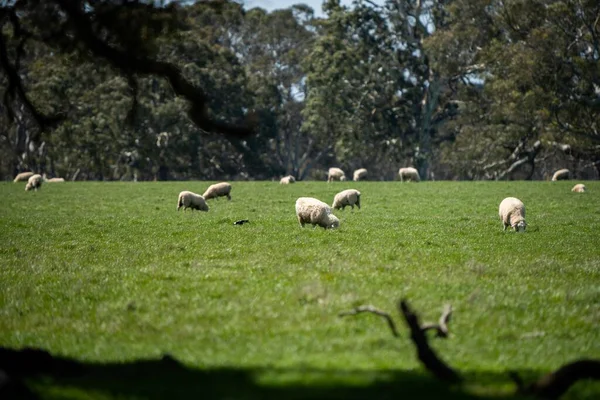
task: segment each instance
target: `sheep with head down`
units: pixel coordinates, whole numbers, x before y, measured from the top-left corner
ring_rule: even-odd
[[[41,187],[43,180],[42,176],[38,174],[34,174],[29,178],[25,188],[25,191],[35,190],[36,191]]]
[[[206,212],[210,210],[203,196],[197,194],[190,191],[183,191],[179,193],[177,204],[177,210],[178,212],[182,206],[184,208],[184,212],[189,208],[193,210],[205,211]]]
[[[13,182],[15,183],[23,181],[28,181],[29,178],[34,175],[34,173],[29,171],[30,172],[23,172],[16,175]]]
[[[561,169],[559,170],[558,170],[553,174],[552,181],[564,180],[568,180],[570,177],[570,171],[567,169]]]
[[[500,203],[499,210],[499,216],[503,224],[505,231],[510,226],[517,232],[524,232],[527,225],[525,221],[525,207],[522,201],[513,197],[507,197]]]
[[[282,177],[280,181],[280,184],[291,184],[296,182],[296,181],[294,177],[295,176],[290,175],[283,177]]]
[[[577,184],[570,190],[573,192],[580,193],[584,193],[587,189],[585,185],[583,184]]]
[[[367,169],[363,168],[361,168],[356,170],[355,170],[353,174],[353,180],[356,181],[365,180],[367,177]]]
[[[352,189],[348,189],[343,191],[342,191],[335,195],[333,203],[332,208],[337,210],[340,209],[345,209],[346,206],[351,206],[352,210],[355,204],[360,210],[360,198],[361,194],[358,190]]]
[[[346,180],[346,177],[344,171],[339,168],[333,167],[328,169],[328,177],[327,182],[331,182],[335,180],[344,181]]]
[[[333,229],[338,228],[340,223],[338,218],[332,214],[331,208],[325,203],[315,198],[307,197],[301,197],[297,199],[295,206],[296,214],[299,222],[302,227],[306,224],[312,224],[314,228],[318,225],[326,229]]]
[[[407,167],[405,168],[400,168],[398,173],[400,178],[401,182],[409,181],[414,182],[418,182],[420,181],[420,177],[418,172],[417,169],[411,167]]]
[[[230,192],[232,187],[230,183],[224,182],[211,185],[203,194],[204,199],[207,200],[214,198],[218,199],[218,197],[227,197],[228,200],[231,200]]]

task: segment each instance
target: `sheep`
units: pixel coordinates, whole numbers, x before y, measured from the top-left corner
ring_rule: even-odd
[[[524,232],[527,225],[525,221],[525,206],[519,199],[512,197],[507,197],[500,203],[499,210],[499,215],[505,231],[509,225],[517,232]]]
[[[583,193],[587,190],[585,185],[583,184],[576,184],[571,190],[572,192]]]
[[[420,177],[418,172],[415,168],[409,167],[405,168],[400,168],[398,173],[401,181],[403,182],[406,181],[411,181],[418,182],[420,181]]]
[[[560,169],[555,172],[552,178],[552,181],[564,180],[568,180],[569,179],[570,171],[567,169]]]
[[[34,174],[29,178],[25,188],[25,191],[29,191],[29,190],[33,189],[36,191],[41,187],[43,180],[42,176],[38,174]]]
[[[204,192],[203,196],[206,201],[213,198],[217,198],[222,196],[226,196],[231,201],[230,191],[231,193],[231,184],[224,182],[214,184],[208,187],[208,189]]]
[[[281,177],[280,184],[289,184],[294,183],[296,182],[295,178],[291,175],[289,175],[282,178]]]
[[[331,208],[325,203],[317,199],[309,197],[299,197],[295,203],[296,213],[299,222],[302,227],[308,223],[313,225],[313,228],[318,225],[326,229],[331,229],[338,228],[340,223],[338,218],[332,214]]]
[[[15,183],[23,181],[27,181],[30,177],[34,175],[34,173],[32,172],[24,172],[17,174],[13,182]]]
[[[361,193],[357,190],[353,189],[347,189],[335,195],[334,200],[332,206],[333,209],[345,209],[346,206],[351,206],[353,210],[355,204],[360,210],[360,197]]]
[[[188,191],[183,191],[179,193],[177,205],[177,212],[183,205],[184,209],[184,212],[189,208],[193,210],[210,211],[204,197],[195,193]]]
[[[363,168],[362,168],[355,170],[353,174],[353,179],[354,181],[358,181],[366,179],[367,175],[367,169]]]
[[[330,182],[334,180],[345,181],[346,179],[344,171],[339,168],[338,168],[333,167],[329,169],[327,182]]]
[[[63,178],[59,178],[57,177],[48,179],[46,174],[44,173],[42,176],[44,182],[51,183],[59,183],[65,182],[65,179]]]

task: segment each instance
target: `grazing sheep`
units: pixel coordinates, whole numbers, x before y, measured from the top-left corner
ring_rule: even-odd
[[[23,172],[18,174],[17,174],[13,182],[17,182],[26,181],[32,176],[35,174],[32,172]]]
[[[552,178],[552,181],[564,180],[568,180],[570,175],[570,171],[567,169],[560,169],[555,172]]]
[[[339,168],[338,168],[333,167],[329,169],[327,182],[330,182],[334,180],[345,181],[346,179],[344,171]]]
[[[281,177],[280,184],[289,184],[294,183],[296,182],[295,178],[291,175],[289,175],[282,178]]]
[[[339,220],[332,212],[331,208],[325,203],[317,199],[308,197],[301,197],[297,199],[295,206],[297,218],[302,228],[307,223],[312,224],[314,228],[318,225],[326,229],[333,229],[339,227]]]
[[[571,190],[572,192],[583,193],[587,190],[585,185],[583,184],[576,184]]]
[[[226,196],[231,201],[230,191],[231,193],[231,184],[224,182],[211,185],[204,193],[203,196],[206,201],[213,198],[217,198],[222,196]]]
[[[46,174],[44,173],[42,176],[44,182],[51,183],[59,183],[65,182],[65,179],[63,178],[59,178],[57,177],[48,179]]]
[[[366,179],[367,175],[367,169],[363,168],[362,168],[355,170],[353,174],[353,179],[354,181],[358,181]]]
[[[195,193],[188,191],[181,191],[178,197],[177,208],[177,212],[183,205],[184,209],[184,212],[189,208],[193,210],[208,211],[209,209],[208,205],[207,205],[204,197]]]
[[[38,174],[34,174],[29,178],[25,188],[25,191],[29,191],[29,190],[33,189],[36,191],[41,187],[43,180],[42,176]]]
[[[409,167],[405,168],[400,168],[398,173],[399,173],[400,180],[403,182],[406,181],[418,182],[420,181],[420,177],[418,172],[415,168]]]
[[[332,206],[333,209],[345,209],[346,206],[351,206],[353,210],[355,204],[360,210],[360,197],[361,193],[357,190],[353,189],[347,189],[335,195],[334,200]]]
[[[507,197],[500,203],[499,210],[499,215],[502,221],[505,231],[509,225],[517,232],[524,232],[526,228],[525,215],[525,206],[519,199],[512,197]]]

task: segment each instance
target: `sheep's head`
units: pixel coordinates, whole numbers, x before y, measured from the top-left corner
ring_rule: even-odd
[[[514,227],[514,230],[517,232],[525,232],[527,226],[525,220],[519,220]]]
[[[340,181],[346,181],[346,177],[343,175],[342,177],[341,175]]]
[[[331,214],[330,213],[327,227],[329,229],[335,229],[339,227],[340,222],[338,218],[335,215]]]

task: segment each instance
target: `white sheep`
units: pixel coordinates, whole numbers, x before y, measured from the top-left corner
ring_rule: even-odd
[[[184,212],[189,208],[193,210],[208,211],[209,209],[204,197],[195,193],[188,191],[183,191],[179,193],[177,205],[177,212],[183,206],[184,208]]]
[[[571,190],[572,192],[583,193],[587,190],[585,185],[583,184],[576,184]]]
[[[407,168],[400,168],[398,173],[401,181],[403,182],[406,181],[411,181],[418,182],[420,181],[420,177],[418,172],[415,168],[409,167],[405,167]]]
[[[282,178],[281,177],[280,184],[289,184],[294,183],[296,182],[295,178],[291,175],[289,175]]]
[[[32,172],[23,172],[18,174],[17,174],[13,182],[18,183],[16,182],[26,181],[32,176],[35,174]]]
[[[567,169],[560,169],[555,172],[552,178],[552,181],[564,180],[568,180],[570,175],[570,171]]]
[[[345,209],[346,206],[351,206],[353,210],[355,204],[360,210],[360,197],[361,193],[357,190],[353,189],[347,189],[335,195],[334,200],[332,206],[333,209]]]
[[[330,182],[334,180],[345,181],[346,179],[344,171],[339,168],[331,167],[333,168],[329,168],[327,182]]]
[[[208,187],[208,189],[204,192],[203,196],[205,200],[207,200],[220,197],[225,196],[231,201],[230,191],[231,192],[232,185],[226,182],[222,182],[220,183],[214,184]]]
[[[43,177],[43,181],[49,183],[61,183],[65,182],[65,179],[56,177],[48,179],[46,174],[44,173],[42,177]]]
[[[522,201],[513,197],[507,197],[500,203],[499,210],[499,215],[505,231],[509,225],[517,232],[522,232],[526,230],[525,213],[525,207]]]
[[[338,218],[332,214],[331,208],[325,203],[317,199],[309,197],[301,197],[297,199],[295,206],[297,218],[302,228],[306,224],[312,224],[314,228],[318,225],[326,229],[331,229],[338,228],[340,223]]]
[[[367,169],[363,168],[362,168],[355,170],[353,174],[353,179],[354,181],[358,181],[366,179],[367,175]]]
[[[42,176],[38,174],[34,174],[29,178],[25,188],[25,191],[29,191],[29,190],[33,189],[36,191],[41,187],[43,180]]]

